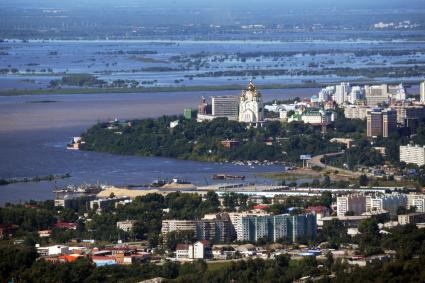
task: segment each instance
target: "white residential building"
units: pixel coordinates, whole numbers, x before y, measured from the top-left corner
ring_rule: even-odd
[[[402,84],[398,84],[400,85],[389,85],[387,86],[387,90],[388,94],[392,100],[400,101],[404,101],[406,98],[406,93],[404,88]]]
[[[119,204],[117,203],[126,202],[131,202],[131,198],[126,196],[122,196],[124,197],[115,197],[111,198],[97,199],[90,201],[89,206],[90,204],[90,209],[94,209],[98,211],[102,211],[111,207],[115,207]]]
[[[420,84],[420,102],[423,104],[425,104],[425,81],[422,81]]]
[[[134,226],[136,222],[135,220],[127,220],[125,221],[118,221],[116,224],[118,229],[122,230],[126,232],[128,232],[132,231]]]
[[[234,231],[236,234],[238,240],[242,238],[243,233],[242,222],[242,217],[248,216],[259,215],[259,216],[264,215],[270,215],[264,211],[258,210],[260,211],[250,212],[243,212],[239,213],[235,212],[233,213],[229,213],[229,217],[232,225],[234,227]]]
[[[425,165],[425,146],[413,145],[407,144],[409,145],[404,146],[400,146],[400,161],[402,161],[406,163],[417,164],[415,165],[421,166]]]
[[[421,212],[417,212],[415,213],[411,213],[403,215],[398,215],[398,222],[400,225],[413,224],[421,223],[425,223],[425,213]]]
[[[335,86],[327,86],[327,87],[322,89],[319,93],[317,98],[317,102],[323,102],[330,101],[335,93],[336,90]]]
[[[193,246],[189,244],[177,244],[176,249],[176,259],[189,259],[190,253],[190,246]],[[192,250],[193,252],[193,247]]]
[[[348,106],[344,107],[344,112],[345,118],[350,119],[358,119],[365,120],[367,116],[367,110],[371,109],[370,108],[366,106],[360,105],[346,105]]]
[[[348,95],[348,102],[351,102],[349,103],[354,104],[361,100],[364,100],[364,90],[362,87],[358,86],[354,86],[351,88],[351,92]]]
[[[203,241],[198,241],[193,244],[178,244],[176,247],[176,259],[202,259],[206,258],[211,254],[208,252],[210,248],[209,242],[205,240],[201,240]]]
[[[339,105],[341,105],[348,101],[348,95],[351,91],[350,86],[350,84],[345,82],[340,83],[342,84],[336,85],[335,89],[335,93],[333,96],[333,100]]]
[[[192,220],[164,220],[163,219],[162,224],[161,232],[164,238],[165,238],[167,234],[173,231],[191,231],[196,232],[197,226],[198,221]]]
[[[425,195],[423,194],[408,194],[407,197],[407,208],[410,209],[411,207],[415,207],[416,208],[416,212],[425,212]]]
[[[395,193],[393,194],[384,194],[376,196],[368,196],[366,199],[366,203],[367,211],[388,211],[392,215],[397,215],[397,210],[399,206],[407,207],[407,194]]]
[[[350,195],[349,195],[337,197],[337,215],[340,216],[344,216],[348,212],[353,212],[355,216],[356,215],[360,215],[365,212],[366,212],[366,198],[364,195],[356,194],[352,194]]]
[[[70,250],[68,246],[60,245],[55,245],[53,246],[41,247],[37,248],[37,251],[40,255],[45,256],[61,255],[70,253]]]

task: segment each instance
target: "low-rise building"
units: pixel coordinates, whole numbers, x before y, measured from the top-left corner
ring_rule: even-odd
[[[115,197],[102,199],[98,199],[90,201],[90,209],[93,209],[98,211],[102,211],[109,208],[114,207],[116,207],[117,202],[118,203],[127,201],[131,201],[130,197],[129,197],[123,196],[125,197]]]
[[[365,120],[367,116],[366,117],[367,112],[370,108],[366,106],[360,105],[348,105],[344,108],[344,112],[345,118],[350,119],[358,119]]]
[[[220,142],[223,146],[224,147],[228,149],[234,148],[239,146],[240,145],[240,141],[232,139],[226,139],[228,140],[224,140]]]
[[[307,124],[318,125],[327,125],[331,123],[332,121],[332,112],[320,110],[318,111],[305,111],[302,115],[302,121]]]
[[[52,245],[54,246],[41,247],[37,248],[37,251],[40,256],[48,256],[59,255],[68,254],[70,251],[68,246],[60,245]]]
[[[209,242],[206,240],[201,240],[203,241],[198,241],[193,244],[177,244],[176,249],[176,259],[202,259],[209,258],[211,255],[211,250]]]
[[[129,232],[133,230],[134,226],[135,225],[137,221],[135,220],[128,220],[124,221],[118,221],[116,224],[118,229],[122,230],[126,232]]]
[[[189,247],[192,245],[188,244],[177,244],[176,249],[176,259],[188,259],[189,257]]]

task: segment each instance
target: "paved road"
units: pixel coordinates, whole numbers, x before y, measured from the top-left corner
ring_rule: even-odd
[[[342,152],[338,152],[325,154],[314,156],[309,162],[311,166],[317,166],[326,169],[330,171],[334,171],[336,170],[340,173],[351,176],[356,177],[360,176],[361,175],[359,172],[343,169],[325,164],[321,162],[321,159],[326,156],[334,156],[344,154],[344,151],[340,151]]]

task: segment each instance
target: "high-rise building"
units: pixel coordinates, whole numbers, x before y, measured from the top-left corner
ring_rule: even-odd
[[[236,120],[238,119],[239,109],[239,100],[237,96],[214,96],[211,98],[212,104],[212,115],[216,117],[226,117],[230,120]]]
[[[232,224],[229,217],[228,213],[221,213],[223,214],[209,215],[213,217],[209,217],[199,220],[163,220],[161,232],[164,240],[166,239],[168,233],[175,231],[193,231],[194,235],[197,240],[207,240],[215,242],[230,242],[234,237]]]
[[[366,115],[367,117],[367,137],[376,137],[380,136],[384,137],[388,137],[397,130],[397,112],[394,110],[389,108],[384,110],[380,109],[374,109],[368,110]]]
[[[366,212],[366,198],[364,195],[356,194],[352,194],[350,195],[349,195],[337,197],[337,215],[340,216],[345,216],[347,212],[351,212],[355,215],[360,215],[365,212]]]
[[[425,81],[422,81],[420,84],[420,102],[423,104],[425,104]]]
[[[162,223],[161,233],[164,239],[166,239],[168,233],[175,231],[179,232],[180,231],[193,231],[195,234],[197,230],[197,225],[198,221],[192,220],[163,220]]]
[[[385,109],[382,111],[383,117],[383,129],[382,136],[384,137],[388,137],[397,130],[397,113],[395,110],[388,108],[389,109]]]
[[[347,101],[348,101],[348,95],[350,92],[351,91],[350,84],[345,82],[343,82],[339,85],[336,85],[335,89],[335,93],[333,97],[333,100],[339,105],[341,105]]]
[[[402,161],[409,164],[416,164],[417,166],[421,166],[425,165],[425,146],[413,145],[409,144],[405,146],[400,146],[400,161]]]
[[[250,241],[255,242],[262,238],[265,238],[269,240],[276,241],[281,238],[286,238],[292,241],[296,241],[301,238],[310,239],[314,239],[316,235],[316,216],[312,214],[292,215],[286,214],[280,215],[256,215],[242,216],[240,219],[242,229],[237,239],[241,241]]]
[[[243,90],[240,96],[239,109],[239,122],[252,123],[256,124],[264,120],[264,110],[262,96],[260,92],[258,92],[255,86],[252,81],[250,81],[246,90]]]
[[[389,212],[391,216],[397,215],[397,211],[398,207],[402,206],[403,207],[407,207],[407,195],[399,193],[395,193],[391,194],[382,194],[374,196],[366,196],[366,207],[367,211],[382,211],[384,210]]]
[[[351,88],[351,92],[348,95],[348,102],[351,102],[349,103],[354,104],[361,100],[364,100],[364,89],[359,86],[354,86]]]
[[[371,107],[375,107],[382,104],[387,104],[389,101],[389,96],[387,91],[387,87],[386,83],[381,85],[374,85],[370,86],[366,85],[365,88],[365,94],[367,105]]]
[[[369,137],[373,137],[382,136],[383,128],[382,130],[383,124],[383,120],[382,113],[380,109],[374,109],[370,110],[367,110],[366,118],[367,120],[367,136]]]
[[[387,88],[387,92],[392,101],[404,101],[406,98],[406,93],[403,84],[400,84],[396,85],[388,85]]]
[[[325,102],[330,101],[335,93],[336,89],[335,86],[327,86],[327,87],[322,89],[319,93],[317,98],[317,102]]]
[[[406,103],[402,103],[404,104],[392,105],[391,107],[396,110],[397,114],[397,123],[406,126],[406,119],[416,119],[420,120],[424,118],[425,118],[425,107],[422,105],[406,105]]]

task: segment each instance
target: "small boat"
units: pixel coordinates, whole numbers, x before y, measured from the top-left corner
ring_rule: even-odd
[[[82,139],[81,137],[74,137],[68,145],[67,143],[67,149],[70,150],[79,150],[81,145],[85,143]]]

